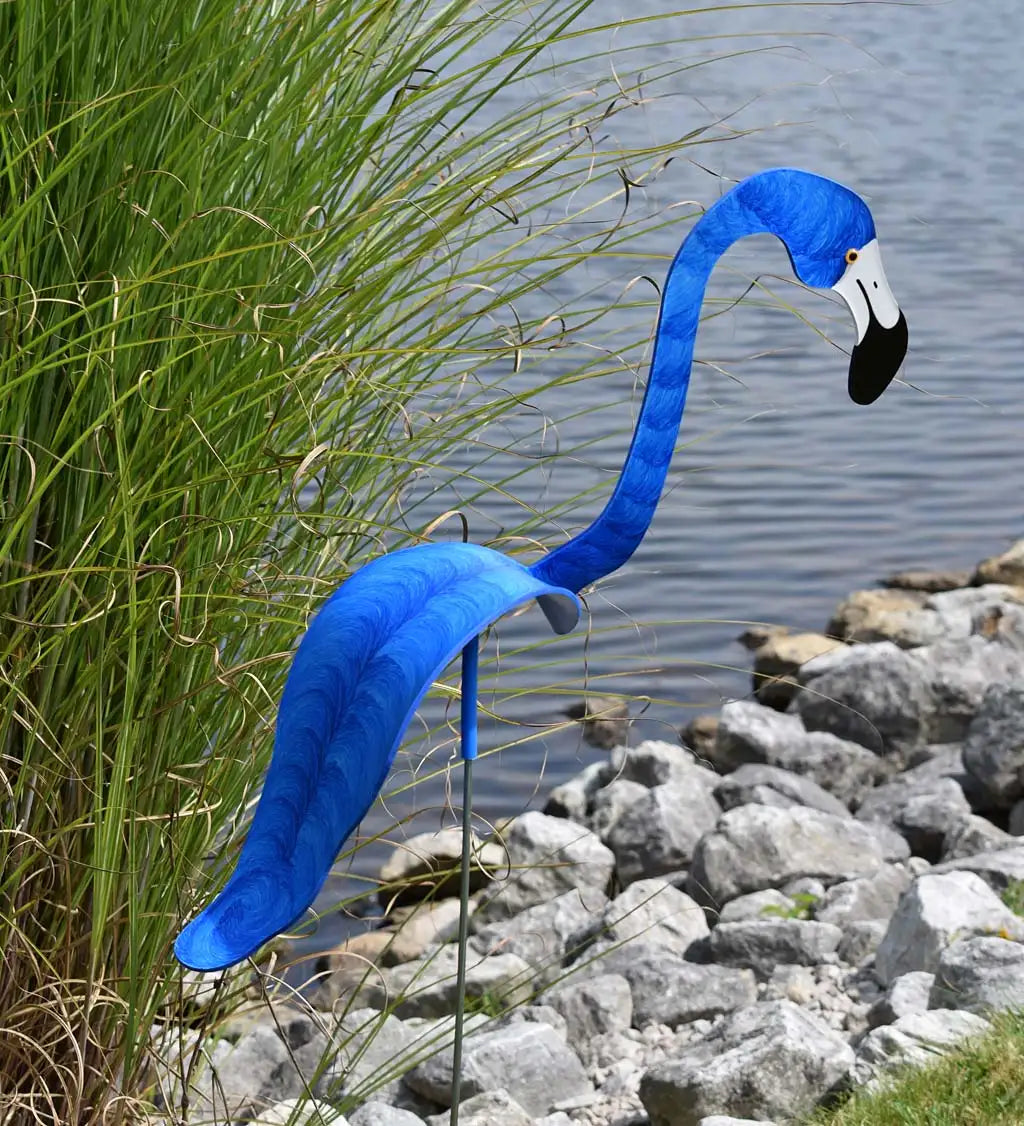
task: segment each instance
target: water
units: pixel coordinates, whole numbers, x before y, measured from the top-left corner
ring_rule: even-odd
[[[910,323],[911,349],[899,383],[873,408],[856,408],[845,399],[846,357],[792,314],[748,303],[702,324],[690,397],[669,489],[646,540],[630,564],[591,597],[592,635],[575,634],[523,659],[510,651],[546,635],[536,610],[501,627],[501,681],[484,681],[484,701],[512,723],[484,722],[481,743],[504,750],[482,761],[476,775],[477,812],[491,821],[525,809],[594,756],[568,727],[536,734],[587,681],[595,688],[651,696],[632,738],[672,737],[694,713],[748,692],[747,656],[734,641],[741,621],[768,621],[821,630],[837,600],[893,570],[919,566],[969,566],[1023,533],[1024,414],[1018,368],[1024,330],[1021,312],[1024,151],[1016,141],[1024,84],[1017,46],[1024,31],[1024,9],[1014,0],[934,5],[746,9],[736,4],[673,23],[672,34],[735,36],[686,48],[694,59],[757,46],[763,51],[678,75],[639,118],[650,137],[662,140],[745,105],[728,123],[735,128],[776,125],[758,134],[689,152],[727,181],[778,163],[802,166],[848,183],[868,199],[876,218],[889,279]],[[629,401],[638,402],[633,374],[625,370],[601,382],[607,401],[579,418],[579,391],[555,390],[543,403],[565,446],[591,439],[585,459],[565,459],[522,485],[529,499],[545,507],[562,503],[616,470],[628,443]],[[365,836],[384,831],[397,818],[422,810],[389,839],[453,822],[443,777],[421,782],[376,807],[362,826]],[[720,267],[715,292],[738,295],[744,278],[763,272],[789,276],[785,254],[773,240],[759,237],[732,249]],[[652,208],[685,198],[712,202],[724,183],[680,158],[645,195]],[[665,38],[664,29],[642,24],[607,35],[621,70],[653,72],[681,54],[658,43],[631,53],[630,44]],[[618,274],[596,265],[588,278],[597,296],[615,295],[632,274],[648,271],[660,279],[673,251],[662,233],[636,246],[640,256]],[[396,788],[446,765],[453,741],[438,734],[409,743],[390,784]],[[773,288],[845,347],[852,344],[852,325],[842,308],[774,281]],[[600,324],[604,344],[625,348],[654,317],[654,306],[613,313]],[[373,873],[388,849],[368,847],[333,880],[320,902],[323,907]],[[516,507],[489,502],[474,535],[519,522]],[[337,940],[348,924],[331,914],[305,946],[320,947]],[[621,18],[620,0],[601,0],[590,15],[608,23]],[[661,0],[632,0],[635,16],[670,10]],[[444,720],[444,706],[432,702],[423,711],[423,728]],[[574,76],[553,56],[551,81],[564,84]],[[564,685],[565,698],[537,692],[553,683]],[[591,500],[576,519],[583,523],[598,510]]]

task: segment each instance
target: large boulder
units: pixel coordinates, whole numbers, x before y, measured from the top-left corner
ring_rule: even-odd
[[[559,1103],[570,1098],[591,1094],[593,1090],[579,1057],[553,1027],[543,1022],[521,1021],[477,1032],[466,1038],[463,1047],[462,1097],[467,1100],[476,1095],[502,1088],[532,1116],[545,1115]],[[417,1066],[404,1079],[411,1089],[443,1106],[451,1105],[454,1064],[453,1049],[446,1048]]]
[[[962,639],[946,640],[914,650],[902,650],[889,641],[855,647],[840,660],[833,661],[811,681],[814,690],[801,692],[794,704],[807,730],[825,731],[860,744],[880,755],[904,756],[912,749],[926,744],[962,741],[990,683],[1024,677],[1024,653],[978,634]],[[808,669],[832,658],[830,654],[808,665]]]
[[[881,1085],[890,1073],[911,1066],[926,1066],[956,1048],[966,1039],[986,1033],[991,1025],[983,1018],[969,1012],[939,1010],[908,1014],[892,1024],[875,1028],[859,1043],[853,1077],[856,1083],[874,1089]]]
[[[876,873],[891,856],[890,842],[879,835],[872,826],[808,809],[784,809],[750,804],[724,813],[715,831],[705,835],[697,845],[687,887],[694,899],[718,907],[741,894],[782,885],[801,877],[815,877],[831,883]]]
[[[414,836],[397,847],[381,868],[378,898],[385,907],[415,903],[427,898],[440,899],[459,895],[462,846],[462,832],[454,827]],[[505,868],[505,851],[496,842],[482,842],[474,836],[472,843],[472,859],[470,869],[470,887],[473,892],[487,885],[496,873]]]
[[[563,961],[575,948],[575,935],[592,925],[595,919],[602,916],[608,901],[604,893],[597,889],[571,889],[547,903],[538,904],[509,919],[499,919],[487,924],[474,923],[473,947],[484,954],[514,954],[530,967],[534,977],[542,982],[552,981],[560,974]]]
[[[603,893],[607,890],[614,868],[614,856],[594,833],[574,822],[530,810],[516,818],[506,832],[504,841],[507,854],[508,878],[494,881],[481,895],[478,910],[480,924],[511,917],[530,907],[547,902],[572,889],[593,890]]]
[[[707,1037],[675,1057],[651,1068],[641,1081],[640,1096],[653,1126],[696,1126],[704,1116],[716,1114],[787,1118],[804,1114],[846,1077],[854,1062],[854,1053],[845,1040],[803,1009],[785,1000],[745,1006],[718,1023]]]
[[[632,995],[628,980],[620,974],[601,973],[578,981],[574,978],[545,994],[544,1001],[562,1015],[566,1022],[568,1039],[575,1047],[585,1065],[594,1062],[590,1057],[590,1045],[597,1037],[617,1032],[623,1032],[631,1026],[633,1015]]]
[[[798,715],[781,713],[751,701],[730,701],[722,709],[716,732],[714,760],[719,769],[727,773],[749,763],[762,764],[778,767],[809,779],[845,804],[858,801],[865,793],[891,773],[891,767],[863,746],[826,733],[808,731]]]
[[[803,806],[838,816],[848,816],[848,811],[843,803],[808,777],[768,764],[749,763],[743,765],[717,783],[714,794],[725,811],[746,804],[761,804],[789,808]]]
[[[1018,918],[978,876],[967,871],[935,875],[931,873],[918,877],[901,899],[876,954],[876,972],[882,984],[889,984],[901,975],[914,971],[935,972],[943,951],[956,939],[969,935],[1005,933],[1010,936],[1024,938],[1024,920]]]
[[[940,956],[929,998],[929,1007],[956,1009],[986,1015],[1000,1009],[1024,1009],[1024,945],[999,936],[979,936],[959,940],[951,944]]]
[[[985,789],[999,808],[1008,809],[1024,796],[1024,684],[993,683],[989,687],[969,727],[963,751],[964,766]]]
[[[595,913],[569,941],[570,951],[575,952],[593,946],[587,951],[588,957],[596,957],[613,948],[639,940],[653,946],[664,947],[682,956],[709,935],[709,928],[703,910],[696,901],[661,877],[634,882],[599,912]]]
[[[915,779],[900,775],[866,795],[855,814],[858,820],[890,825],[905,838],[913,854],[934,862],[940,858],[948,829],[972,813],[960,786],[950,777]]]
[[[722,809],[710,793],[680,780],[653,786],[623,812],[603,836],[615,857],[617,875],[623,884],[666,874],[688,867],[698,840],[715,826]]]
[[[654,1024],[676,1028],[694,1021],[714,1018],[756,1001],[756,983],[754,975],[746,969],[690,962],[674,951],[636,941],[606,954],[591,964],[592,968],[621,975],[628,981],[631,989],[634,1025],[639,1028]]]
[[[711,953],[717,964],[751,969],[760,980],[767,981],[777,966],[792,964],[810,966],[833,960],[843,937],[843,931],[838,927],[827,923],[793,918],[765,918],[736,922],[721,922],[711,933]]]

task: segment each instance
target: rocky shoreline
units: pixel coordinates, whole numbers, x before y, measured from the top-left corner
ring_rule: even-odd
[[[992,1011],[1024,1004],[1024,541],[969,574],[910,573],[844,600],[823,635],[751,630],[743,639],[753,653],[754,693],[685,728],[680,745],[660,741],[617,747],[477,848],[460,1119],[462,1126],[734,1126],[744,1122],[790,1122],[850,1087],[880,1084],[894,1067],[927,1060],[987,1028]],[[386,925],[357,937],[320,963],[317,987],[301,997],[285,990],[235,1009],[214,1027],[154,1029],[158,1103],[179,1122],[186,1073],[190,1122],[331,1123],[335,1126],[447,1126],[451,1095],[455,957],[457,833],[408,840],[383,875],[389,911]],[[609,709],[599,737],[626,729],[628,718]],[[196,1011],[209,1001],[210,982],[197,982]]]

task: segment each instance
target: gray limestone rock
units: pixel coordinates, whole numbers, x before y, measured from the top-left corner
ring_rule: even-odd
[[[944,1010],[908,1014],[892,1024],[878,1027],[868,1033],[858,1046],[856,1063],[852,1075],[854,1082],[874,1090],[883,1082],[887,1074],[902,1067],[927,1065],[956,1047],[969,1037],[983,1034],[991,1026],[985,1019],[968,1012]]]
[[[635,782],[649,788],[671,783],[685,784],[693,790],[699,790],[710,796],[718,779],[716,773],[700,763],[694,753],[680,745],[658,740],[648,740],[633,748],[619,748],[611,755],[611,765],[616,772],[616,777]]]
[[[396,847],[380,871],[381,888],[377,898],[386,907],[417,902],[427,898],[441,899],[459,894],[462,835],[460,829],[448,828],[415,836]],[[505,852],[499,844],[474,839],[470,871],[471,891],[476,891],[488,884],[492,875],[505,869]]]
[[[290,1064],[288,1048],[272,1025],[258,1025],[241,1037],[236,1046],[222,1040],[216,1043],[210,1057],[209,1066],[200,1075],[190,1096],[193,1112],[197,1117],[227,1121],[250,1117],[260,1110],[302,1094],[302,1079]]]
[[[730,901],[722,907],[718,915],[718,922],[722,923],[790,916],[797,906],[796,901],[784,893],[773,888],[768,888],[763,890],[742,895]]]
[[[940,957],[930,994],[929,1007],[935,1009],[943,1008],[963,1010],[983,1015],[999,1010],[1024,1008],[1024,944],[995,936],[980,936],[962,939],[951,944]]]
[[[661,877],[634,882],[621,893],[569,941],[570,950],[580,951],[593,944],[587,955],[593,957],[616,946],[639,939],[652,946],[664,947],[684,956],[694,944],[706,938],[709,930],[703,909],[690,897]]]
[[[478,1032],[466,1038],[463,1048],[462,1094],[465,1099],[502,1088],[532,1116],[545,1115],[564,1100],[592,1093],[592,1086],[577,1055],[555,1029],[543,1023],[520,1022]],[[450,1105],[453,1070],[453,1051],[447,1047],[408,1073],[405,1081],[414,1091],[444,1106]]]
[[[873,1028],[894,1023],[903,1017],[916,1013],[922,1013],[928,1010],[930,994],[935,978],[934,974],[923,971],[912,971],[894,979],[884,994],[872,1005],[867,1017],[869,1027]]]
[[[571,820],[582,824],[586,823],[590,804],[600,789],[614,778],[614,770],[608,761],[587,764],[583,770],[560,785],[552,789],[543,808],[543,814]]]
[[[632,997],[629,982],[620,974],[599,974],[582,980],[570,979],[566,984],[547,993],[545,999],[566,1021],[568,1041],[575,1046],[585,1064],[592,1064],[590,1045],[601,1035],[623,1031],[631,1026],[633,1015]]]
[[[956,871],[968,871],[976,874],[998,894],[1002,894],[1011,882],[1024,880],[1024,842],[1010,847],[987,851],[947,861],[935,866],[933,872],[938,874]]]
[[[528,965],[539,982],[553,981],[561,972],[562,965],[575,940],[573,936],[594,925],[597,919],[602,918],[609,902],[601,889],[574,889],[547,902],[528,908],[512,918],[474,926],[473,946],[482,953],[515,955]]]
[[[904,651],[888,640],[872,644],[858,645],[813,680],[814,692],[800,692],[795,701],[795,710],[809,731],[821,731],[862,745],[877,755],[898,755],[900,751],[927,741],[925,718],[936,710],[937,703],[931,690],[927,668],[916,657],[916,652]]]
[[[371,1009],[357,1009],[345,1013],[333,1032],[333,1043],[337,1046],[331,1058],[329,1067],[317,1087],[318,1092],[392,1102],[400,1089],[402,1076],[422,1053],[423,1045],[415,1028],[394,1016]]]
[[[607,836],[621,816],[637,803],[645,800],[650,788],[636,781],[620,777],[616,777],[593,796],[586,823],[607,845]]]
[[[453,943],[436,948],[423,958],[389,969],[369,978],[360,990],[359,999],[364,1005],[377,1009],[389,1008],[397,1017],[441,1017],[454,1013],[457,993],[457,944]],[[480,1000],[486,996],[491,1002],[510,1007],[527,1001],[533,992],[534,968],[512,952],[487,955],[472,950],[468,952],[466,975],[466,996]]]
[[[887,848],[873,828],[848,818],[842,818],[808,809],[782,809],[758,805],[737,807],[722,816],[714,832],[707,833],[697,845],[687,887],[692,897],[714,906],[721,905],[742,894],[784,884],[799,877],[810,876],[833,882],[876,873],[886,861]]]
[[[859,966],[869,958],[873,958],[885,934],[887,927],[887,920],[859,920],[848,923],[843,929],[843,934],[837,953],[841,962],[853,966]]]
[[[721,1114],[786,1118],[806,1113],[850,1072],[855,1056],[845,1041],[820,1021],[789,1001],[775,1001],[744,1007],[718,1023],[704,1040],[650,1069],[642,1081],[639,1094],[654,1126],[695,1126],[703,1116]]]
[[[459,1105],[459,1126],[534,1126],[535,1119],[503,1087],[496,1090],[483,1092],[461,1101]],[[450,1126],[450,1115],[448,1111],[430,1117],[427,1121],[427,1126]]]
[[[831,923],[843,928],[857,922],[882,920],[887,922],[895,911],[900,897],[910,884],[911,875],[903,865],[885,864],[875,873],[836,884],[827,890],[814,909],[814,916],[818,921]]]
[[[794,705],[808,730],[824,731],[861,744],[880,755],[900,756],[923,744],[962,741],[989,684],[1020,679],[1024,673],[1024,654],[1006,645],[994,644],[978,634],[963,639],[945,640],[915,650],[903,650],[888,642],[857,646],[813,680],[814,691],[799,693]]]
[[[999,828],[986,818],[972,813],[953,822],[945,834],[941,856],[941,861],[946,862],[975,856],[981,853],[1014,847],[1016,841],[1012,835]]]
[[[786,808],[804,806],[841,817],[849,815],[845,805],[811,779],[782,768],[765,764],[747,763],[719,781],[714,792],[723,809],[728,810],[744,804],[763,804]]]
[[[650,1024],[666,1025],[673,1028],[697,1020],[715,1017],[756,1000],[755,976],[748,970],[690,962],[670,948],[654,946],[640,938],[601,955],[583,967],[581,972],[595,974],[614,973],[626,978],[631,990],[634,1024],[638,1029]]]
[[[720,923],[711,933],[711,952],[717,964],[751,969],[760,980],[767,980],[778,964],[816,965],[834,958],[843,935],[841,928],[830,924],[800,919],[769,918],[730,923]]]
[[[882,984],[889,984],[903,974],[913,971],[935,972],[943,950],[958,938],[977,934],[1005,932],[1011,936],[1024,938],[1024,921],[1012,913],[980,878],[969,872],[944,873],[919,876],[900,900],[885,936],[876,953],[876,972]]]
[[[963,753],[965,767],[986,789],[999,808],[1008,809],[1024,796],[1024,687],[1019,683],[995,683],[990,684],[967,732]]]
[[[268,1108],[260,1110],[249,1122],[248,1126],[360,1126],[355,1118],[347,1118],[329,1104],[321,1100],[293,1098],[279,1102]],[[411,1126],[422,1126],[422,1120],[413,1117]],[[389,1126],[385,1120],[384,1126]]]
[[[749,763],[771,765],[808,778],[847,805],[857,800],[872,787],[891,773],[892,767],[862,746],[827,733],[808,731],[798,715],[780,713],[752,701],[731,701],[723,707],[716,731],[715,762],[725,774]],[[827,655],[809,664],[829,660],[833,655]]]
[[[962,789],[951,777],[907,781],[903,775],[898,777],[867,794],[855,813],[858,820],[888,824],[904,837],[913,853],[934,862],[940,858],[947,831],[951,825],[969,816],[971,811]]]
[[[624,884],[677,871],[689,865],[698,840],[716,825],[721,809],[708,790],[681,780],[675,780],[654,786],[622,812],[605,834],[606,843],[614,854],[618,876]]]
[[[424,1120],[412,1112],[380,1101],[369,1101],[348,1115],[349,1126],[424,1126]]]
[[[480,924],[511,917],[528,908],[549,901],[571,889],[606,891],[614,868],[614,857],[593,832],[571,821],[531,811],[516,817],[504,836],[509,868],[508,878],[493,882],[481,895],[477,913]]]

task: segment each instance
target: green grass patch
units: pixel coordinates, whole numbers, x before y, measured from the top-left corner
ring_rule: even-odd
[[[996,1015],[990,1033],[966,1043],[961,1049],[924,1068],[912,1069],[894,1075],[884,1088],[874,1093],[855,1093],[844,1104],[832,1110],[820,1112],[808,1120],[808,1126],[1016,1126],[1024,1121],[1024,1013],[1016,1012]]]

